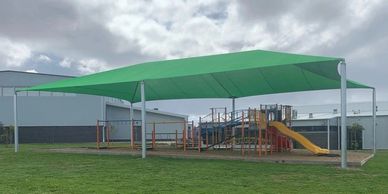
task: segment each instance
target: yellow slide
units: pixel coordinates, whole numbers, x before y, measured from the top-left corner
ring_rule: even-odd
[[[280,122],[276,121],[271,121],[269,125],[276,128],[283,134],[295,140],[305,147],[307,149],[315,154],[320,155],[330,154],[328,149],[323,149],[317,146],[310,141],[302,135],[288,128],[287,126]]]

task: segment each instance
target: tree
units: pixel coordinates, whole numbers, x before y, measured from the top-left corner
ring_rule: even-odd
[[[11,125],[8,127],[3,127],[1,131],[0,129],[1,134],[0,135],[0,142],[4,143],[7,146],[12,143],[13,134],[14,128],[15,127]]]
[[[361,125],[357,123],[353,123],[350,127],[347,127],[348,135],[348,149],[353,150],[357,150],[362,149],[362,131],[366,129]]]

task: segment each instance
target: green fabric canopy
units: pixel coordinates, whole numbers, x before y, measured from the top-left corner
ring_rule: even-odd
[[[234,98],[267,94],[340,88],[340,77],[337,67],[342,58],[301,55],[259,50],[249,51],[225,54],[170,60],[151,62],[133,65],[108,71],[75,78],[71,78],[29,88],[21,89],[32,91],[48,91],[87,94],[113,97],[127,100],[131,102],[140,102],[140,81],[144,80],[147,100],[206,98]],[[368,88],[370,87],[348,80],[347,88]]]

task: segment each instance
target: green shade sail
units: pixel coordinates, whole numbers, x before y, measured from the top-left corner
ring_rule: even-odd
[[[291,92],[332,89],[340,89],[340,76],[337,71],[337,67],[342,58],[301,55],[259,50],[180,59],[151,62],[133,65],[108,71],[75,78],[71,78],[23,89],[30,91],[48,91],[87,94],[113,97],[135,102],[140,102],[140,83],[143,79],[145,83],[146,100],[181,99],[206,98],[234,98],[258,95]],[[370,88],[370,87],[348,80],[348,88]]]

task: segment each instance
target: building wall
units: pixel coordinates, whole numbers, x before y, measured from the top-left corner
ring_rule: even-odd
[[[326,147],[327,145],[327,133],[323,130],[319,130],[322,132],[316,132],[312,135],[314,133],[309,132],[301,131],[301,128],[308,127],[321,127],[325,128],[327,124],[327,119],[312,119],[310,120],[297,120],[293,121],[293,127],[296,131],[300,132],[319,146]],[[353,123],[357,123],[363,126],[365,129],[363,132],[363,149],[373,149],[373,118],[370,116],[353,116],[347,118],[347,126],[351,126]],[[388,149],[388,115],[380,115],[376,117],[376,145],[377,149]],[[331,120],[331,148],[337,149],[339,147],[332,147],[336,144],[338,144],[338,133],[337,118]],[[336,135],[333,134],[336,133]]]
[[[20,126],[91,126],[95,126],[96,120],[101,118],[101,97],[82,95],[78,95],[74,96],[18,96],[18,122]],[[14,125],[13,110],[13,97],[4,96],[0,98],[0,107],[2,107],[0,111],[0,121],[5,125]]]
[[[146,125],[147,139],[151,139],[151,135],[153,128],[153,123],[156,122],[155,127],[157,135],[156,136],[157,139],[169,139],[173,136],[175,139],[175,133],[177,129],[180,134],[184,126],[182,125],[187,118],[151,112],[147,112],[146,117],[147,123]],[[130,127],[128,121],[112,121],[109,123],[113,126],[110,133],[111,140],[128,140],[131,138],[130,133]],[[107,105],[106,110],[106,116],[107,120],[129,120],[129,112],[130,112],[128,107],[121,107],[117,106]],[[140,110],[134,109],[134,120],[139,120],[135,124],[135,129],[134,133],[136,140],[140,140],[141,128],[141,124],[140,122],[141,118],[141,114]],[[159,122],[179,122],[177,123],[168,123],[162,124]],[[172,134],[166,134],[170,132]]]
[[[373,118],[371,117],[351,117],[349,118],[348,119],[348,125],[350,125],[353,123],[357,123],[363,126],[365,129],[363,132],[363,149],[373,149]],[[384,115],[386,116],[377,116],[376,119],[376,148],[379,149],[388,149],[388,115]]]
[[[129,120],[129,109],[123,101],[115,98],[76,94],[68,94],[57,92],[47,92],[30,91],[26,92],[18,92],[18,118],[20,143],[51,143],[74,142],[92,142],[96,140],[96,120]],[[15,89],[27,87],[59,80],[70,77],[63,76],[9,71],[0,71],[0,122],[5,126],[9,126],[14,124],[13,111],[13,96]],[[159,124],[155,126],[159,133],[175,132],[175,130],[183,130],[183,125],[184,117],[169,115],[151,111],[146,114],[147,122],[147,138],[151,139],[151,134],[153,126],[151,122],[181,122],[181,124]],[[117,122],[112,124],[111,139],[126,140],[130,139],[129,122]],[[134,110],[134,119],[140,120],[140,110]],[[136,125],[136,135],[140,136],[140,121]],[[156,137],[161,139],[163,134]]]
[[[71,77],[69,76],[51,75],[47,74],[31,73],[22,72],[10,71],[0,71],[0,86],[7,87],[23,87],[36,85],[46,83],[63,79]]]
[[[102,113],[101,109],[102,105],[102,98],[97,96],[72,94],[68,94],[57,92],[47,92],[30,91],[26,92],[18,92],[18,108],[19,126],[86,126],[95,125],[96,119],[101,118]],[[43,74],[7,71],[0,71],[0,121],[5,125],[14,125],[13,110],[13,94],[16,88],[17,89],[64,79],[70,77],[64,76]]]

